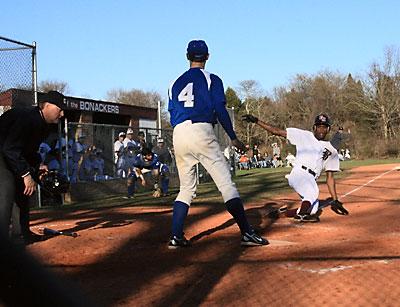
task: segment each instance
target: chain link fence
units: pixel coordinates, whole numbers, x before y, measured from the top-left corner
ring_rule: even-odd
[[[136,128],[132,127],[111,125],[68,122],[66,132],[61,136],[61,140],[53,140],[53,145],[61,141],[63,145],[68,144],[69,153],[66,156],[65,147],[62,155],[65,160],[65,164],[68,164],[66,171],[72,182],[83,181],[87,181],[108,180],[118,178],[116,161],[117,159],[114,148],[115,143],[118,141],[120,132],[126,134],[128,130],[132,130],[133,140],[139,144],[141,138],[140,134],[144,135],[143,141],[145,145],[134,148],[134,153],[138,154],[143,146],[154,150],[157,146],[157,141],[162,138],[166,148],[168,148],[173,157],[172,134],[172,129],[166,129]],[[99,172],[94,170],[93,176],[86,177],[81,170],[80,174],[74,174],[72,170],[74,168],[72,164],[79,162],[80,158],[76,154],[81,153],[82,160],[89,158],[94,158],[95,155],[102,160],[103,169]],[[172,165],[172,171],[175,173],[176,166]]]
[[[124,140],[128,131],[132,132],[132,138],[139,146],[130,151],[125,146],[120,155],[124,156],[135,155],[141,152],[142,147],[146,147],[157,153],[160,147],[166,148],[172,161],[168,162],[170,187],[175,188],[179,187],[179,179],[175,161],[172,135],[174,130],[170,129],[138,128],[125,126],[87,123],[65,122],[64,128],[60,125],[59,133],[51,134],[40,151],[45,157],[45,162],[51,170],[58,170],[65,174],[71,181],[70,199],[66,199],[67,203],[71,201],[90,200],[111,195],[126,194],[126,172],[119,163],[119,157],[116,151],[119,139]],[[215,131],[223,152],[229,145],[229,139],[221,126],[216,124]],[[199,183],[208,182],[212,180],[204,168],[199,164],[196,169]],[[118,137],[121,133],[125,134],[121,139]],[[144,189],[138,186],[139,191]]]
[[[36,87],[36,71],[35,67],[36,59],[36,48],[34,45],[30,45],[12,40],[4,37],[0,37],[0,93],[13,89],[21,89],[30,91],[28,99],[31,105],[35,104],[35,95],[34,95]],[[0,103],[0,114],[12,107],[12,106],[6,106]],[[17,102],[19,101],[18,97],[13,97],[13,101]],[[18,95],[16,91],[12,91],[12,95]],[[24,102],[26,102],[27,98],[23,97]]]

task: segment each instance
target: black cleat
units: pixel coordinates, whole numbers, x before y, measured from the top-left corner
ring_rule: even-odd
[[[183,247],[187,247],[191,246],[191,244],[189,240],[187,240],[184,236],[181,238],[176,237],[178,236],[173,236],[170,240],[168,246],[169,249],[175,249]]]
[[[241,241],[241,245],[244,246],[258,246],[267,245],[269,244],[268,240],[265,239],[260,236],[254,232],[252,233],[248,233],[246,232],[242,237]]]
[[[310,214],[302,215],[296,214],[294,217],[294,221],[296,222],[309,223],[313,223],[320,222],[319,216],[315,214],[311,215]]]

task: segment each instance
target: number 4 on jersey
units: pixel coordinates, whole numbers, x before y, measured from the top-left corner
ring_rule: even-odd
[[[193,83],[188,83],[182,90],[178,96],[178,100],[184,102],[184,107],[193,107],[194,105],[193,85]]]

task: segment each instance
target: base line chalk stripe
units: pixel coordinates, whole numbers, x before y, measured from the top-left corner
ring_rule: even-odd
[[[381,174],[370,180],[364,184],[352,190],[341,196],[339,197],[342,198],[343,198],[365,187],[376,180],[391,172],[396,170],[400,170],[400,166],[396,166],[396,167]]]

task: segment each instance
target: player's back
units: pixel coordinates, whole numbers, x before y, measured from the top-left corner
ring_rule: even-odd
[[[186,120],[192,120],[192,122],[202,122],[215,123],[216,121],[215,110],[215,103],[220,101],[224,103],[223,88],[222,81],[215,75],[209,73],[203,69],[199,68],[191,68],[174,81],[169,90],[169,104],[168,109],[171,116],[171,124],[174,128],[178,124]]]

